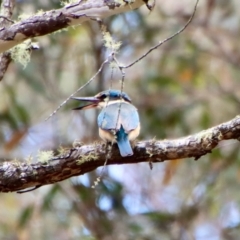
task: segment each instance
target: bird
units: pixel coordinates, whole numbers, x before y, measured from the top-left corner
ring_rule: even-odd
[[[134,141],[138,136],[140,132],[140,123],[138,111],[136,107],[132,103],[130,97],[126,93],[119,90],[112,89],[106,90],[99,93],[93,97],[71,97],[75,100],[89,102],[88,104],[72,109],[75,110],[80,110],[93,108],[97,108],[101,109],[101,110],[98,116],[97,122],[99,129],[99,135],[105,142],[113,144],[113,143],[117,143],[120,153],[121,157],[133,156],[133,151],[130,142]]]

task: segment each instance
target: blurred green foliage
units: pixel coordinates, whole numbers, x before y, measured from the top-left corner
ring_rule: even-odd
[[[1,195],[0,239],[92,239],[106,240],[189,239],[238,239],[240,220],[240,197],[238,193],[240,182],[240,162],[239,143],[228,140],[211,153],[197,161],[189,159],[154,164],[152,172],[147,164],[112,166],[105,169],[103,179],[95,189],[91,188],[100,171],[73,178],[58,184],[44,187],[29,193],[18,195],[14,193]],[[195,133],[230,119],[239,114],[240,72],[240,49],[239,45],[240,29],[240,2],[236,0],[223,1],[209,0],[200,1],[195,18],[189,27],[180,35],[163,45],[137,64],[126,71],[124,90],[129,94],[139,111],[142,127],[140,139],[172,139]],[[92,110],[80,113],[70,111],[75,103],[69,102],[47,122],[43,120],[71,94],[94,75],[106,56],[106,50],[103,45],[101,33],[96,22],[91,22],[68,30],[35,39],[39,42],[40,50],[32,52],[31,61],[24,70],[19,63],[12,63],[0,85],[0,151],[2,160],[18,158],[23,160],[30,155],[36,157],[38,149],[53,150],[63,146],[71,146],[72,142],[77,139],[86,143],[99,141],[96,124],[97,112]],[[154,9],[150,14],[144,6],[140,10],[112,17],[104,21],[115,40],[123,42],[117,58],[124,64],[128,64],[143,54],[153,45],[171,35],[185,24],[191,13],[194,2],[188,0],[179,2],[158,0]],[[120,90],[121,84],[119,71],[106,66],[96,79],[77,95],[82,96],[92,95],[111,86]],[[17,1],[14,18],[25,12],[36,12],[41,9],[49,10],[61,7],[59,1]]]

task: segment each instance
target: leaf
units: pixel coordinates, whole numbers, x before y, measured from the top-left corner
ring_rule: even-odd
[[[33,213],[34,207],[32,204],[28,206],[22,211],[18,221],[18,227],[20,228],[24,228],[28,223]]]

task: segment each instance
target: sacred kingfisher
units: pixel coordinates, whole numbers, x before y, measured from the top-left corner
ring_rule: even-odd
[[[139,134],[140,130],[140,125],[138,112],[136,107],[131,104],[131,100],[127,94],[118,90],[111,89],[99,93],[93,97],[75,97],[71,98],[73,99],[81,101],[86,101],[91,102],[85,106],[77,107],[72,110],[78,110],[87,109],[95,107],[100,108],[101,110],[97,121],[99,129],[99,135],[104,141],[112,143],[116,142],[118,146],[121,156],[124,157],[133,155],[132,148],[130,142],[136,139]]]

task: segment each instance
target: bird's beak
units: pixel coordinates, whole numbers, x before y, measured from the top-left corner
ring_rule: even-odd
[[[80,101],[90,102],[90,103],[83,106],[78,107],[71,110],[77,110],[88,109],[93,108],[98,106],[98,104],[100,101],[98,98],[94,97],[71,97],[71,99],[74,99]]]

